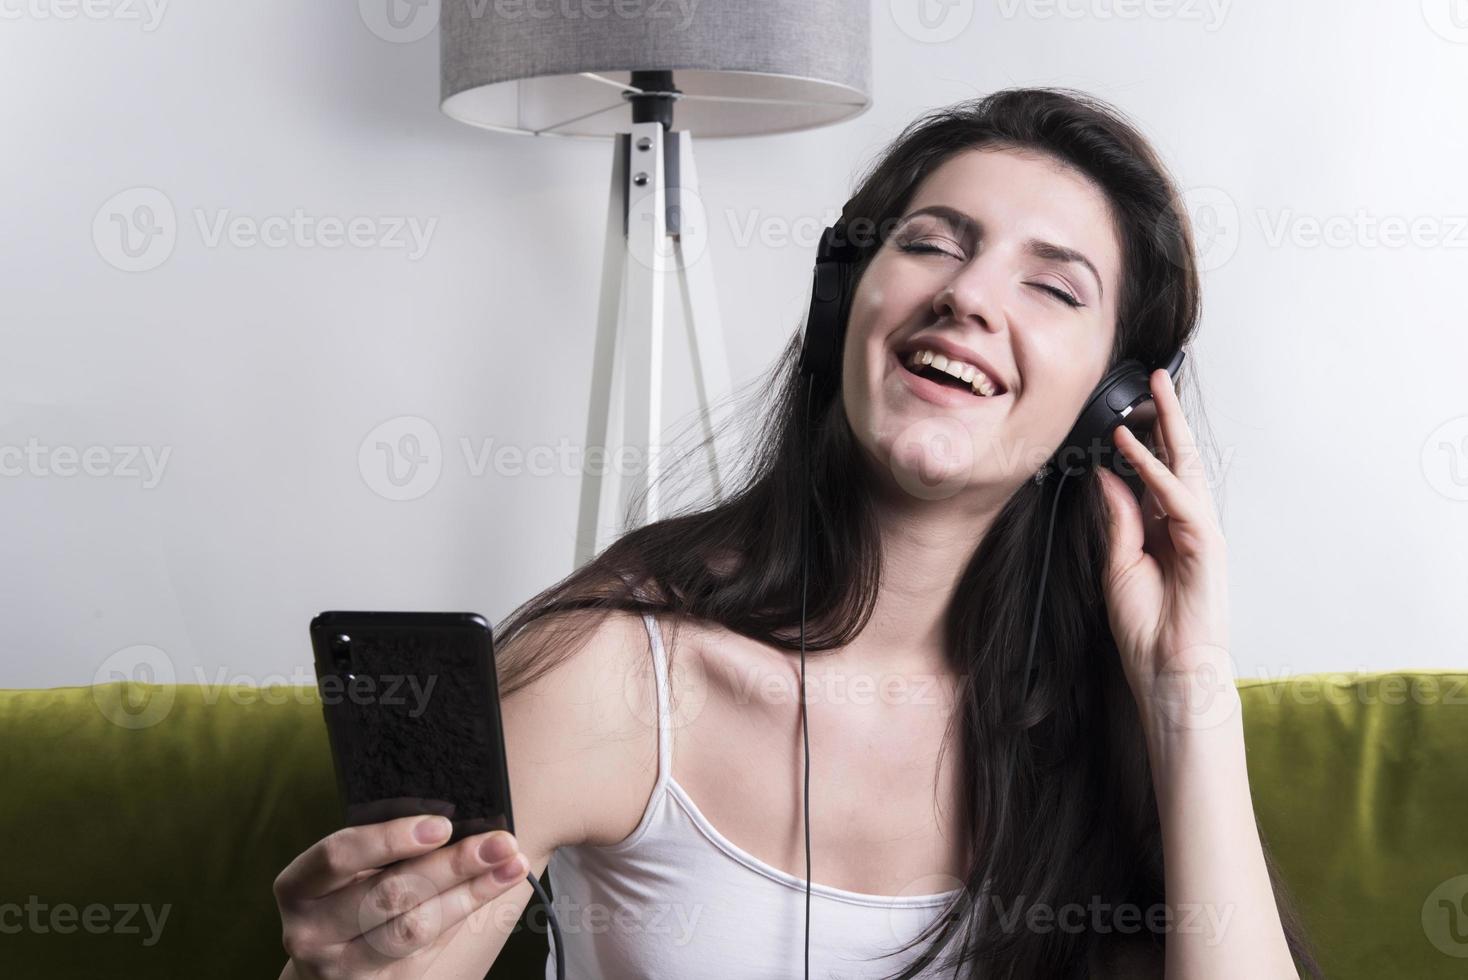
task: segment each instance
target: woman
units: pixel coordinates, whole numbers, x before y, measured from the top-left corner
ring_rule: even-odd
[[[1142,137],[1109,106],[1070,90],[1024,88],[934,111],[908,126],[866,176],[844,212],[877,232],[856,268],[836,381],[806,383],[794,339],[774,379],[778,389],[741,489],[720,504],[632,530],[583,568],[516,610],[501,628],[501,689],[522,860],[538,875],[549,861],[570,976],[801,976],[809,913],[811,977],[1024,977],[1321,975],[1255,828],[1230,660],[1225,547],[1193,439],[1165,370],[1150,379],[1159,414],[1156,454],[1123,427],[1114,442],[1147,486],[1141,502],[1115,473],[1093,468],[1060,484],[1048,465],[1099,378],[1124,357],[1155,367],[1194,335],[1200,298],[1191,235],[1172,180]],[[434,851],[447,832],[424,818],[340,831],[307,850],[277,882],[292,976],[478,976],[493,960],[532,891],[518,863],[496,884],[497,834]],[[1021,693],[1052,508],[1056,519],[1027,700]],[[811,757],[809,850],[802,820],[802,738]],[[803,614],[808,731],[802,728],[799,680]],[[802,547],[803,500],[811,500],[808,579]]]

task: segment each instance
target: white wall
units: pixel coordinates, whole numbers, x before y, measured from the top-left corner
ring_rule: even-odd
[[[0,363],[0,447],[69,447],[106,471],[126,461],[111,446],[167,452],[161,477],[59,475],[67,460],[51,455],[0,478],[0,602],[7,628],[0,687],[86,684],[136,644],[164,650],[177,679],[310,680],[307,620],[326,607],[474,609],[493,619],[570,570],[579,476],[469,475],[458,440],[532,448],[583,439],[610,145],[475,131],[438,113],[437,36],[392,44],[371,33],[353,3],[137,4],[99,0],[90,17],[66,0],[0,0],[0,181],[4,348]],[[913,36],[880,0],[873,7],[875,106],[855,121],[807,134],[700,143],[698,157],[736,383],[760,377],[799,322],[814,241],[779,241],[783,227],[823,225],[884,142],[922,110],[1017,83],[1075,85],[1115,102],[1141,122],[1218,233],[1206,258],[1205,321],[1196,355],[1227,484],[1219,490],[1230,543],[1237,657],[1243,674],[1462,665],[1461,598],[1468,583],[1467,194],[1462,97],[1468,89],[1468,27],[1456,28],[1449,3],[1152,3],[1145,18],[1124,0],[959,2],[949,9],[951,40]],[[207,245],[195,213],[261,220],[300,209],[313,219],[411,220],[430,233],[421,257],[401,248]],[[374,493],[358,468],[358,445],[380,422],[407,414],[428,419],[444,441],[442,478],[422,499],[396,503]],[[93,219],[134,209],[136,188],[159,190],[178,214],[177,242],[159,267],[130,273]],[[667,418],[684,421],[694,402],[676,321],[669,337]],[[1312,241],[1309,222],[1330,220],[1345,240]],[[1416,241],[1381,244],[1394,221],[1415,230]]]

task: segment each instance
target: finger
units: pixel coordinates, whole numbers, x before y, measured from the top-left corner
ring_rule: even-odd
[[[1144,537],[1141,509],[1131,488],[1115,473],[1104,467],[1099,467],[1096,471],[1101,482],[1106,509],[1106,515],[1112,564],[1118,567],[1124,567],[1134,561],[1137,554],[1142,550]]]
[[[1167,417],[1159,427],[1166,443],[1171,443],[1174,448],[1169,450],[1171,457],[1164,460],[1200,502],[1209,523],[1215,529],[1221,529],[1218,512],[1200,450],[1184,413],[1173,381],[1163,368],[1156,372],[1158,385],[1154,400],[1159,397],[1166,403],[1164,413]]]
[[[1133,432],[1124,426],[1117,426],[1113,431],[1114,440],[1118,448],[1132,465],[1160,504],[1170,519],[1208,524],[1199,508],[1197,498],[1165,464],[1158,460]]]
[[[348,974],[377,972],[407,957],[432,952],[430,947],[453,932],[467,918],[485,905],[526,882],[529,871],[522,857],[518,857],[502,866],[514,866],[516,871],[504,881],[491,872],[482,874],[460,883],[346,943],[340,950],[341,964]]]
[[[377,823],[343,828],[327,836],[303,852],[284,869],[276,880],[276,895],[283,900],[299,900],[319,897],[338,890],[359,878],[362,872],[430,852],[439,847],[449,838],[452,828],[450,821],[440,816],[413,816]]]
[[[1201,458],[1181,407],[1172,379],[1165,369],[1156,369],[1151,376],[1151,389],[1158,408],[1158,419],[1155,429],[1160,432],[1161,442],[1169,469],[1193,492],[1200,495],[1205,492]]]
[[[525,875],[513,865],[524,861],[514,837],[506,831],[497,830],[464,839],[451,846],[405,862],[378,875],[345,888],[331,901],[326,929],[331,940],[343,941],[365,934],[463,882],[496,870],[507,871],[512,881]]]
[[[1142,507],[1145,519],[1154,522],[1165,520],[1167,516],[1166,510],[1149,486],[1145,491],[1142,503]]]
[[[1149,536],[1155,529],[1151,526],[1166,519],[1166,512],[1156,495],[1144,482],[1139,498],[1144,522]],[[1147,429],[1145,437],[1139,437],[1147,450],[1161,462],[1171,468],[1159,425],[1154,424]]]
[[[1154,424],[1147,429],[1147,436],[1143,443],[1158,459],[1171,468],[1172,460],[1167,451],[1160,424]]]

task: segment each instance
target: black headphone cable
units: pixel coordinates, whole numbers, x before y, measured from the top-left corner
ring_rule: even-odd
[[[806,873],[805,939],[805,980],[809,980],[811,884],[811,842],[809,809],[810,759],[805,683],[805,632],[809,558],[808,521],[810,503],[810,411],[814,376],[807,376],[804,438],[805,442],[804,484],[801,525],[802,559],[801,671],[801,724],[804,746],[804,785],[802,797],[804,818]]]

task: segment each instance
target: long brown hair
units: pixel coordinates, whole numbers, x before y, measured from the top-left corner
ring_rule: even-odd
[[[1100,483],[1091,472],[1062,486],[1028,700],[1019,697],[1054,488],[1027,480],[1004,505],[965,568],[947,612],[948,666],[962,682],[953,718],[962,757],[961,825],[972,829],[965,887],[914,943],[929,941],[920,958],[895,978],[906,980],[935,959],[981,978],[1082,977],[1113,931],[1009,928],[978,899],[990,855],[988,905],[1060,907],[1097,902],[1149,910],[1164,903],[1163,855],[1158,813],[1139,716],[1109,628],[1102,587],[1108,544]],[[798,655],[802,606],[802,517],[810,520],[806,652],[837,651],[862,633],[877,598],[883,561],[869,478],[836,383],[807,388],[798,366],[800,335],[796,331],[756,403],[766,411],[747,447],[736,490],[725,499],[631,529],[584,566],[515,609],[500,626],[502,694],[512,693],[569,656],[586,634],[584,620],[525,646],[510,643],[526,625],[549,614],[578,609],[664,614],[674,627],[686,615]],[[1141,134],[1112,107],[1074,89],[1009,89],[928,112],[903,129],[860,181],[845,213],[879,230],[892,227],[924,177],[955,154],[978,147],[1039,150],[1085,174],[1106,193],[1121,240],[1124,279],[1111,364],[1132,357],[1151,369],[1192,338],[1199,318],[1200,288],[1190,224],[1170,175]],[[1322,975],[1266,846],[1265,855],[1290,950],[1307,976]],[[1136,939],[1163,948],[1148,914]],[[1181,391],[1193,381],[1186,365],[1177,381]],[[858,280],[875,249],[855,269]]]

